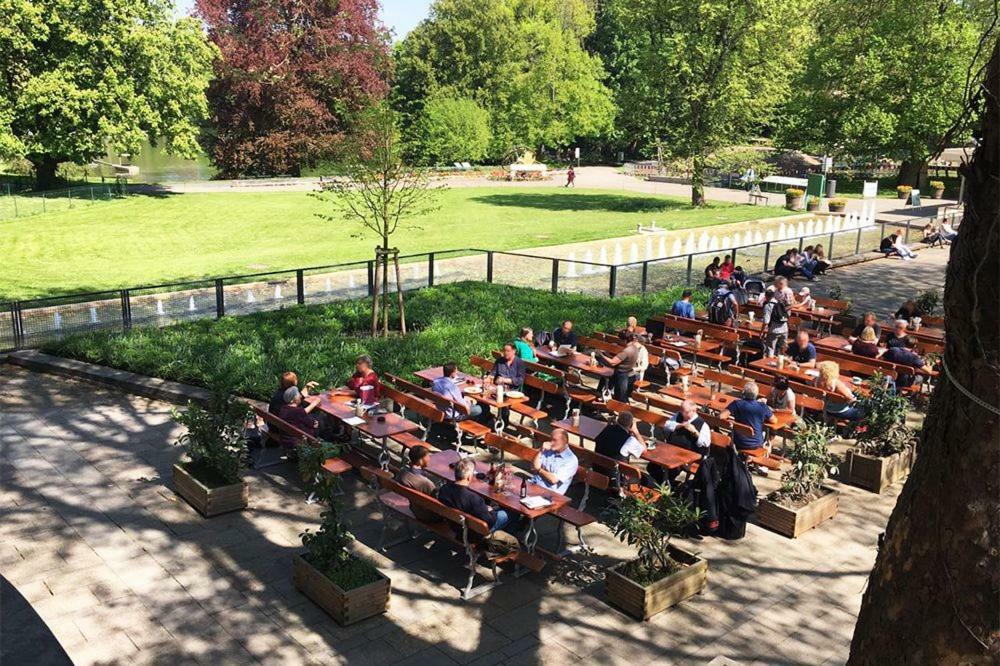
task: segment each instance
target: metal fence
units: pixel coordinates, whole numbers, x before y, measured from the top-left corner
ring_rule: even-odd
[[[58,190],[35,192],[18,191],[10,184],[0,184],[0,221],[52,212],[61,212],[79,207],[120,198],[127,196],[125,185],[121,183],[106,183],[81,186]]]
[[[327,303],[373,296],[374,286],[374,261],[357,262],[59,296],[0,304],[0,351],[37,347],[74,333],[107,329],[126,331],[139,326],[164,326],[182,322],[276,310],[294,305]],[[674,286],[701,283],[701,270],[713,256],[728,254],[751,275],[766,272],[786,248],[823,244],[828,260],[842,259],[875,249],[888,228],[904,228],[906,243],[928,221],[925,217],[902,222],[880,222],[864,227],[706,251],[677,256],[614,264],[473,248],[401,256],[400,287],[409,290],[462,281],[475,281],[613,298],[628,295],[644,295]],[[390,283],[395,290],[395,276],[390,274]]]

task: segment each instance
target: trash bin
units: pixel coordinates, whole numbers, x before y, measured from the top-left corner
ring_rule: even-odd
[[[836,179],[828,179],[826,185],[826,198],[833,198],[836,193],[836,186],[837,182]]]

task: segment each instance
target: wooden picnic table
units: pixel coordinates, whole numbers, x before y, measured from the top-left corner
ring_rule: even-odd
[[[688,399],[694,401],[697,405],[719,411],[726,408],[729,404],[737,399],[727,394],[714,392],[711,388],[704,386],[690,385],[686,394],[681,385],[674,384],[660,388],[659,393],[681,401]]]
[[[535,521],[539,517],[556,512],[571,501],[566,496],[529,481],[525,485],[528,496],[539,496],[549,500],[550,504],[536,509],[531,509],[523,505],[520,500],[520,492],[521,480],[513,477],[509,479],[507,487],[502,492],[496,492],[485,479],[476,478],[480,474],[485,475],[489,470],[489,465],[485,462],[474,459],[476,472],[469,484],[469,489],[503,509],[524,516],[529,522],[523,541],[527,551],[533,554],[538,538]],[[433,453],[429,459],[427,471],[445,481],[454,481],[454,464],[463,456],[453,448]]]
[[[578,436],[581,440],[586,439],[593,441],[608,424],[606,421],[583,415],[579,415],[579,425],[574,425],[571,419],[565,419],[558,421],[552,422],[552,427],[566,430],[567,432]]]
[[[907,334],[917,339],[940,344],[944,342],[946,332],[944,329],[922,325],[918,331],[914,330],[912,326],[907,329]]]
[[[379,465],[387,470],[389,461],[388,441],[391,436],[422,430],[421,426],[393,412],[373,416],[368,412],[362,417],[365,422],[354,424],[350,421],[356,418],[354,407],[350,403],[353,396],[340,389],[334,389],[309,398],[309,402],[317,403],[317,409],[343,422],[352,428],[376,440],[381,446]]]
[[[645,460],[671,470],[685,467],[701,460],[701,454],[679,446],[663,442],[657,442],[654,448],[646,448],[641,457]]]
[[[496,386],[491,383],[484,384],[483,380],[479,377],[458,372],[455,379],[456,386],[460,388],[465,397],[496,410],[496,426],[501,432],[508,426],[503,417],[503,410],[508,409],[517,404],[521,404],[528,400],[527,396],[520,390],[513,389],[505,390],[504,400],[500,402],[496,400]],[[443,366],[434,366],[414,373],[414,375],[429,383],[443,376]],[[516,391],[517,397],[510,396],[508,391]],[[474,391],[479,388],[479,392]]]
[[[709,335],[703,336],[700,345],[696,345],[693,337],[684,336],[665,332],[663,336],[656,341],[662,346],[668,347],[682,353],[716,353],[719,349],[723,347],[723,342],[713,338]],[[664,325],[669,328],[669,323]]]
[[[575,352],[565,355],[559,355],[544,347],[536,347],[535,351],[539,359],[553,365],[559,365],[575,369],[583,373],[602,378],[610,378],[614,372],[613,368],[599,364],[595,366],[591,364],[591,356],[579,352]]]

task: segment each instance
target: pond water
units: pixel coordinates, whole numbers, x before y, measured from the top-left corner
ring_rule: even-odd
[[[139,152],[131,156],[130,163],[139,167],[139,176],[132,182],[153,183],[162,183],[210,179],[215,173],[207,155],[201,152],[195,160],[184,159],[167,153],[162,145],[153,146],[148,142],[144,142]],[[109,151],[104,161],[120,164],[119,154]],[[114,178],[113,170],[107,166],[102,166],[102,175]]]

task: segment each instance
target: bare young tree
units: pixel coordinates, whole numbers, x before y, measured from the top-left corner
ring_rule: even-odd
[[[398,247],[390,247],[391,236],[403,225],[409,228],[419,228],[408,220],[436,210],[437,196],[445,186],[433,182],[427,173],[406,165],[401,157],[403,147],[395,113],[383,105],[367,112],[340,166],[340,176],[323,183],[323,190],[319,197],[331,203],[336,214],[318,214],[321,218],[335,222],[357,222],[363,227],[355,236],[375,234],[381,242],[375,251],[374,292],[372,305],[371,332],[373,336],[389,334],[389,261],[394,267],[401,333],[407,332]]]

